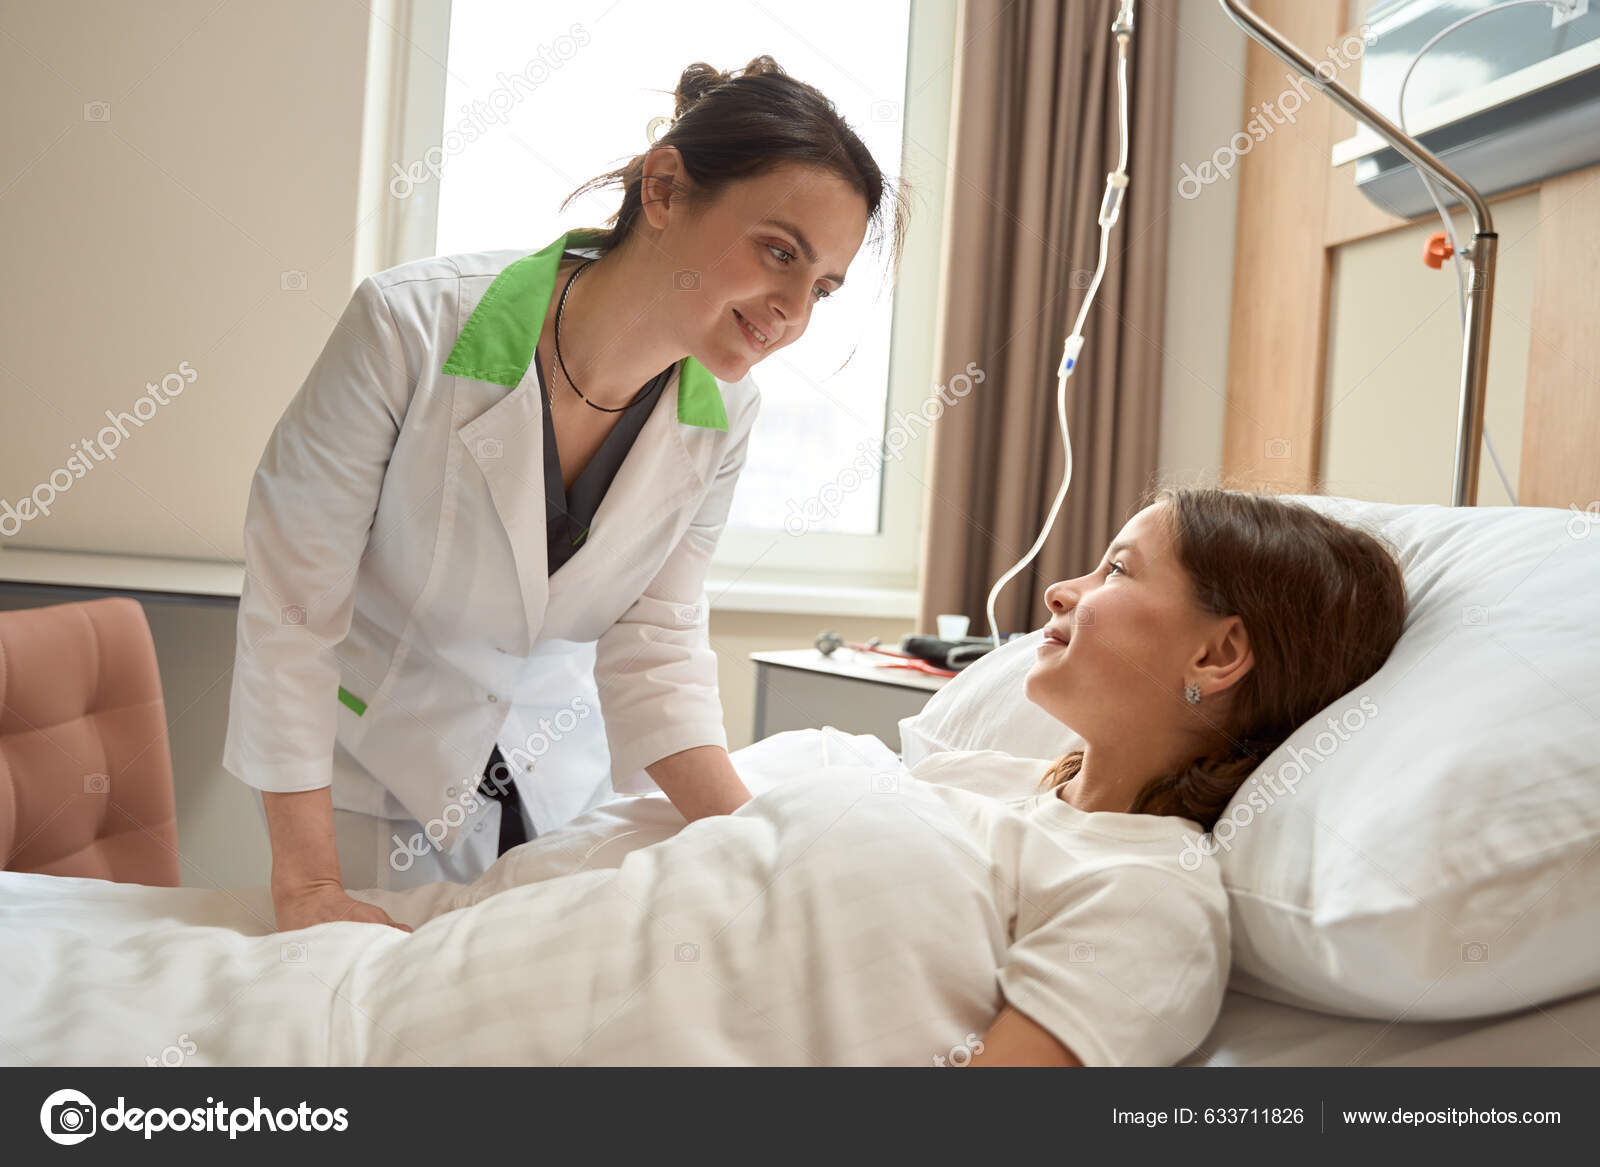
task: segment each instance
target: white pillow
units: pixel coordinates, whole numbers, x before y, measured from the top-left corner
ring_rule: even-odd
[[[1461,1018],[1517,1009],[1600,986],[1600,624],[1595,618],[1600,587],[1600,531],[1572,510],[1388,505],[1303,495],[1298,499],[1337,519],[1379,531],[1399,550],[1411,605],[1400,643],[1375,677],[1298,729],[1243,786],[1212,832],[1233,906],[1233,947],[1238,987],[1278,1000],[1355,1016],[1424,1020]],[[1326,724],[1330,714],[1344,719],[1337,734]],[[1310,773],[1293,783],[1298,761]]]
[[[1024,678],[1036,659],[1036,651],[1043,638],[1042,627],[989,652],[960,671],[929,699],[920,712],[899,722],[902,762],[910,768],[929,755],[947,751],[996,750],[1017,756],[1052,760],[1084,744],[1076,733],[1027,699],[1023,693]]]
[[[1375,531],[1397,551],[1411,603],[1401,641],[1375,677],[1303,724],[1241,787],[1209,838],[1222,871],[1232,902],[1234,986],[1274,1000],[1351,1016],[1427,1020],[1462,1018],[1518,1009],[1600,986],[1600,620],[1600,526],[1571,509],[1405,506],[1317,496],[1286,496],[1347,523]],[[986,657],[992,676],[955,677],[901,733],[924,749],[995,749],[1052,757],[1071,731],[1038,737],[1038,710],[1022,695],[1021,680],[1032,660],[1012,643]]]

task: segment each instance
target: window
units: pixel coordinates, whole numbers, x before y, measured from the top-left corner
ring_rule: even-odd
[[[407,194],[390,229],[392,263],[418,255],[543,246],[568,228],[602,224],[621,202],[619,187],[590,193],[558,213],[568,193],[648,147],[648,123],[672,112],[671,93],[684,66],[699,59],[729,70],[764,52],[827,95],[861,137],[891,183],[910,182],[911,221],[898,289],[889,283],[888,246],[865,245],[847,270],[847,285],[817,306],[802,340],[752,368],[763,405],[712,574],[711,599],[764,585],[914,589],[925,426],[912,424],[910,441],[885,445],[896,418],[915,412],[935,387],[931,361],[954,30],[954,2],[861,4],[848,0],[822,0],[784,11],[740,1],[671,6],[623,0],[544,6],[497,0],[455,0],[445,29],[437,15],[394,36],[404,64],[393,67],[402,107],[394,112],[398,156],[426,161],[392,167],[389,176]],[[443,83],[422,81],[430,55],[447,62]],[[418,105],[436,111],[432,137]]]

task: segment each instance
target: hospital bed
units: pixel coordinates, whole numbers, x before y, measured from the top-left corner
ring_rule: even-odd
[[[1600,632],[1590,614],[1600,570],[1600,513],[1575,509],[1400,506],[1299,495],[1297,498],[1386,538],[1404,567],[1411,604],[1405,634],[1371,687],[1382,712],[1217,857],[1235,901],[1233,975],[1221,1014],[1183,1065],[1600,1065],[1600,707]],[[170,772],[152,650],[137,603],[112,599],[0,615],[1,770],[0,833],[12,869],[170,886],[177,883]],[[1003,749],[1042,763],[1082,740],[1021,697],[1020,678],[1033,659],[1033,635],[1006,644],[963,671],[899,728],[904,765],[938,751]],[[820,727],[782,733],[734,753],[754,792],[834,763],[896,756],[878,739]],[[1378,883],[1362,885],[1372,856],[1324,841],[1341,833],[1339,789],[1380,800],[1417,844],[1385,843]],[[270,934],[270,900],[259,889],[230,893],[223,919],[190,919],[256,936]],[[1450,849],[1454,822],[1430,823],[1430,808],[1446,797],[1478,823],[1466,851]],[[84,757],[104,758],[101,814],[82,814]],[[1314,743],[1315,718],[1261,765],[1240,799],[1292,749]],[[657,793],[629,813],[650,815],[671,806]],[[1454,898],[1450,878],[1471,876],[1480,862],[1470,894]],[[48,700],[23,678],[55,676]],[[1465,930],[1428,935],[1428,916]]]
[[[1196,1066],[1600,1066],[1600,991],[1582,994],[1515,1013],[1451,1022],[1413,1023],[1343,1018],[1265,1000],[1231,988],[1215,1026],[1200,1048],[1179,1064]]]

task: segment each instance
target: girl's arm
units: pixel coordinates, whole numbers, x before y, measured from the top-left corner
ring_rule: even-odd
[[[982,1052],[972,1055],[970,1066],[1082,1066],[1081,1061],[1063,1044],[1045,1029],[1007,1003],[982,1039]]]

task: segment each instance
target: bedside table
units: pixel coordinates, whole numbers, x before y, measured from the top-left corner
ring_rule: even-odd
[[[782,731],[831,725],[845,732],[873,734],[900,754],[899,720],[919,712],[930,697],[951,679],[909,669],[880,667],[876,662],[892,663],[893,657],[841,648],[827,657],[814,648],[750,653],[756,668],[754,741]]]

